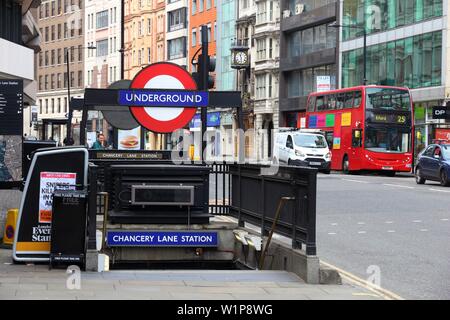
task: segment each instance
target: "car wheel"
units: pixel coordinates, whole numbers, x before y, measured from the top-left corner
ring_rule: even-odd
[[[441,185],[444,186],[450,186],[450,182],[449,178],[445,169],[443,169],[442,171],[441,169],[440,179]]]
[[[344,156],[343,162],[342,166],[344,174],[348,174],[350,173],[349,166],[349,161],[348,156]]]
[[[426,180],[427,179],[425,179],[420,176],[421,170],[422,169],[418,168],[416,170],[415,176],[415,180],[417,184],[425,184]]]

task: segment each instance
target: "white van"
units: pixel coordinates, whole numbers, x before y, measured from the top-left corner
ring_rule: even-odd
[[[293,130],[286,132],[280,132],[276,134],[275,147],[273,159],[274,163],[284,163],[290,165],[307,166],[316,168],[325,173],[330,173],[331,161],[332,156],[325,137],[320,131],[303,129],[295,131]]]

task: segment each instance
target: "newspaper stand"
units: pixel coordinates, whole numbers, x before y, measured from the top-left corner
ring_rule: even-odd
[[[87,243],[87,204],[88,194],[86,191],[74,190],[68,191],[55,191],[53,197],[51,237],[49,269],[56,263],[74,265],[78,265],[85,270]]]

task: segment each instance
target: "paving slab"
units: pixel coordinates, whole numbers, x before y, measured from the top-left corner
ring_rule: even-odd
[[[313,285],[307,284],[293,273],[282,271],[230,270],[114,270],[107,272],[81,272],[81,290],[68,290],[66,284],[68,275],[65,269],[55,269],[49,270],[46,265],[1,264],[11,256],[11,250],[0,249],[0,296],[1,300],[22,299],[56,299],[73,300],[96,299],[121,300],[125,299],[142,300],[236,300],[296,300],[319,299],[332,300],[336,299],[355,300],[369,300],[382,298],[363,288],[345,283],[341,285]]]

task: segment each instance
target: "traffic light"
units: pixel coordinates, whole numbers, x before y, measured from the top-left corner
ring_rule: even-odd
[[[197,72],[193,72],[192,75],[194,79],[197,83],[198,88],[204,90],[210,89],[214,88],[215,82],[215,78],[210,73],[215,71],[216,65],[216,59],[207,55],[205,59],[204,54],[200,54],[198,58],[197,67]],[[207,77],[207,85],[204,85],[203,82],[204,77]]]

